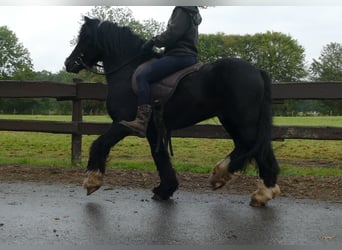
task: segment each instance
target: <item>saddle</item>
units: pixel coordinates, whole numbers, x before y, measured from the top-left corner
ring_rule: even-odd
[[[153,103],[157,100],[161,105],[165,104],[173,94],[180,80],[181,80],[186,76],[191,73],[198,71],[204,64],[203,62],[199,62],[174,73],[160,80],[151,84],[151,103]],[[134,93],[137,94],[137,90],[136,75],[146,66],[150,63],[158,59],[152,59],[140,65],[135,71],[132,77],[132,88]]]
[[[205,64],[201,62],[185,68],[170,75],[165,78],[150,85],[151,91],[151,101],[153,108],[153,120],[156,127],[158,135],[156,148],[155,151],[159,152],[162,141],[166,151],[168,146],[173,157],[173,152],[171,140],[171,132],[166,128],[163,120],[163,116],[164,106],[173,94],[176,89],[178,85],[179,81],[189,74],[197,71]],[[137,90],[136,75],[146,66],[150,63],[158,59],[151,59],[138,67],[135,71],[132,77],[132,88],[134,93],[137,94]]]

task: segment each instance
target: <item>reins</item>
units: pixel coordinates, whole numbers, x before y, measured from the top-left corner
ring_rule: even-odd
[[[153,110],[154,108],[155,117],[154,122],[157,128],[158,137],[157,140],[157,144],[155,150],[158,153],[160,150],[161,143],[163,143],[164,147],[164,148],[167,152],[169,147],[171,156],[174,156],[171,138],[171,132],[165,128],[164,122],[162,117],[163,115],[163,109],[158,101],[159,105],[155,103]],[[95,70],[84,62],[82,58],[83,56],[82,54],[77,58],[76,63],[83,66],[86,70],[92,73],[99,75],[108,75],[116,72],[120,70],[144,54],[144,53],[141,52],[136,55],[130,58],[123,63],[119,66],[107,72],[102,73]],[[95,64],[96,67],[100,67],[103,68],[103,66],[98,64]]]
[[[99,75],[108,75],[114,73],[115,73],[123,68],[141,56],[142,56],[142,54],[141,52],[136,55],[130,58],[123,63],[119,66],[107,72],[102,73],[97,71],[85,63],[82,58],[82,55],[77,58],[78,63],[82,65],[86,70],[92,73]],[[95,65],[95,66],[103,68],[103,66],[98,64]]]

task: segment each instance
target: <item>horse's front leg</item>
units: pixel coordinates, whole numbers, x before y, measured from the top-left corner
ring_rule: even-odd
[[[147,135],[151,150],[152,155],[159,174],[160,180],[160,184],[153,189],[154,196],[152,198],[156,200],[168,200],[178,188],[179,184],[177,178],[176,173],[171,163],[169,155],[167,149],[161,141],[158,151],[156,151],[157,147],[157,133],[154,126],[150,126],[149,130],[147,131]]]
[[[111,148],[130,133],[124,126],[116,123],[113,123],[109,130],[104,134],[98,137],[92,144],[90,150],[88,163],[87,168],[86,176],[83,183],[83,187],[87,190],[87,196],[98,190],[103,184],[104,175],[105,171],[105,166],[107,158]]]

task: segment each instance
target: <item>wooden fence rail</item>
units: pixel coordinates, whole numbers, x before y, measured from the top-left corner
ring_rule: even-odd
[[[99,83],[85,83],[78,81],[71,83],[65,83],[45,81],[0,81],[0,98],[54,98],[58,100],[68,100],[72,101],[72,122],[45,121],[27,120],[14,120],[0,119],[0,131],[17,131],[40,132],[70,134],[72,135],[71,149],[72,151],[72,160],[75,164],[81,161],[82,143],[82,135],[95,135],[104,133],[109,127],[110,123],[83,122],[82,105],[82,100],[105,100],[107,93],[106,85]],[[273,102],[280,103],[288,99],[342,99],[342,82],[297,82],[295,83],[278,83],[272,84]],[[285,126],[273,126],[273,139],[308,139],[331,140],[342,140],[342,127]],[[229,136],[220,125],[197,125],[172,132],[172,137],[211,138],[230,138]]]

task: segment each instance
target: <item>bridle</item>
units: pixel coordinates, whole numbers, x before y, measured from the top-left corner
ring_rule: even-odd
[[[81,55],[75,60],[75,64],[83,66],[86,70],[92,73],[99,75],[107,75],[115,73],[123,68],[135,60],[143,55],[142,51],[141,53],[140,51],[138,54],[132,57],[125,61],[120,65],[109,71],[102,73],[103,72],[99,72],[92,67],[86,64],[83,59],[84,58],[84,54],[82,52]],[[98,67],[103,68],[103,66],[96,63],[94,66]]]

